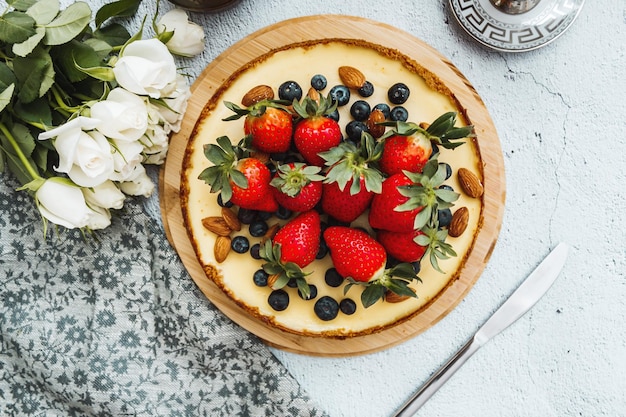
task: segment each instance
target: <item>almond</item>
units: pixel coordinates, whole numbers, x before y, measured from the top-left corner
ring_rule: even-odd
[[[270,100],[274,98],[274,93],[273,89],[269,86],[265,85],[258,85],[249,90],[242,98],[241,103],[246,107],[251,106],[261,101],[266,100]]]
[[[375,109],[370,114],[366,122],[366,124],[371,135],[375,138],[380,138],[385,132],[385,126],[378,123],[385,122],[385,116],[381,110]]]
[[[276,223],[269,227],[267,231],[261,240],[261,244],[264,244],[269,238],[269,240],[273,239],[276,234],[280,228],[280,224]]]
[[[471,171],[465,168],[459,168],[458,173],[458,179],[463,190],[467,195],[473,198],[477,198],[482,196],[484,190],[481,182],[477,176]]]
[[[222,263],[227,257],[231,249],[231,238],[227,236],[218,236],[215,243],[214,248],[214,255],[215,259],[218,263]]]
[[[231,209],[226,207],[222,207],[221,213],[222,217],[229,228],[234,231],[241,231],[241,223],[236,215]]]
[[[320,95],[318,91],[311,87],[308,91],[307,96],[309,98],[317,103],[319,103],[320,99]]]
[[[344,85],[351,89],[358,89],[362,87],[366,82],[366,78],[362,72],[355,68],[350,66],[342,66],[338,68],[339,77]]]
[[[279,288],[274,288],[274,286],[280,275],[281,274],[272,274],[268,276],[267,282],[267,286],[272,289],[277,289]]]
[[[427,130],[429,128],[430,124],[426,122],[420,122],[419,125],[419,127],[425,130]]]
[[[385,294],[385,301],[391,303],[398,303],[406,300],[410,298],[412,298],[406,295],[399,295],[392,291],[388,290]]]
[[[465,207],[460,207],[453,215],[450,224],[448,228],[448,232],[449,236],[454,237],[458,237],[462,235],[466,229],[468,225],[469,217],[469,210]]]
[[[226,222],[223,217],[219,216],[208,216],[210,217],[203,218],[202,221],[203,226],[208,230],[220,236],[229,236],[232,231],[228,224]]]

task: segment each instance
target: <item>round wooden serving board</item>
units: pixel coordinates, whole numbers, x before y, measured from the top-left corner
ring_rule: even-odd
[[[250,35],[232,46],[207,66],[192,87],[192,94],[180,131],[172,137],[167,159],[161,174],[161,205],[164,222],[168,236],[192,278],[209,300],[231,319],[272,346],[298,353],[326,356],[345,356],[374,352],[397,344],[420,333],[435,324],[455,307],[467,293],[481,274],[491,254],[499,232],[504,210],[505,192],[504,169],[501,148],[494,125],[482,100],[468,81],[453,64],[431,47],[409,34],[391,26],[361,18],[333,15],[322,15],[292,19],[275,24]],[[251,60],[274,49],[293,43],[326,38],[363,39],[372,43],[395,49],[412,58],[441,79],[452,92],[466,113],[467,121],[475,126],[479,151],[484,165],[484,197],[483,223],[474,245],[459,279],[444,289],[437,298],[413,318],[387,330],[369,335],[342,339],[301,336],[291,334],[269,326],[245,312],[207,278],[197,259],[184,226],[179,197],[181,166],[188,139],[203,108],[221,84],[236,70]]]

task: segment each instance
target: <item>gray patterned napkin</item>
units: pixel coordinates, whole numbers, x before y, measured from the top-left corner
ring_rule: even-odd
[[[128,201],[108,229],[86,237],[76,230],[50,230],[44,239],[39,215],[30,197],[23,192],[14,191],[18,184],[0,172],[0,415],[94,416],[321,416],[325,413],[315,406],[287,371],[275,358],[264,344],[221,314],[201,293],[187,274],[175,252],[168,243],[159,222],[147,215],[140,201]]]

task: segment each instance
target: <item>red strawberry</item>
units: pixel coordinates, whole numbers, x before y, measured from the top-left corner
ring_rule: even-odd
[[[294,279],[302,296],[307,299],[310,293],[310,288],[305,278],[307,274],[301,269],[308,265],[315,259],[319,249],[321,237],[321,223],[319,215],[316,211],[312,210],[300,214],[291,220],[279,230],[272,241],[267,240],[261,250],[260,254],[263,259],[267,261],[262,267],[268,274],[277,276],[276,280],[271,284],[272,289],[279,289],[285,286],[290,280]]]
[[[327,173],[324,185],[322,199],[322,207],[325,212],[339,221],[350,223],[363,213],[369,206],[375,193],[380,193],[383,180],[382,174],[373,167],[373,163],[380,157],[381,147],[370,134],[365,133],[362,137],[360,147],[349,141],[344,142],[328,151],[319,155],[326,160],[326,164],[331,166]]]
[[[378,229],[396,232],[410,232],[414,230],[415,217],[423,209],[420,207],[406,211],[398,211],[397,208],[409,201],[409,197],[402,195],[398,187],[413,185],[413,181],[407,177],[404,173],[398,173],[389,177],[383,182],[381,193],[374,196],[370,209],[369,216],[369,223],[374,229]]]
[[[278,231],[273,240],[274,245],[281,245],[281,254],[280,261],[283,263],[292,262],[303,268],[312,262],[315,258],[319,249],[321,233],[321,223],[319,214],[314,209],[300,214],[291,220]]]
[[[205,156],[215,165],[205,168],[198,177],[211,186],[211,192],[220,191],[224,202],[230,201],[237,206],[248,209],[272,212],[278,210],[278,204],[274,198],[270,184],[271,176],[269,168],[261,161],[255,158],[248,157],[241,148],[233,146],[229,138],[224,136],[217,139],[217,144],[210,144],[205,146]]]
[[[335,111],[336,104],[329,99],[320,98],[319,104],[315,101],[306,96],[301,103],[294,101],[294,110],[303,118],[296,125],[293,136],[294,144],[307,163],[311,165],[324,166],[324,160],[318,154],[328,150],[336,146],[341,142],[342,136],[341,129],[338,123],[334,120],[325,116]]]
[[[387,291],[391,291],[399,295],[416,297],[415,291],[407,286],[413,280],[419,280],[412,266],[406,263],[400,264],[390,269],[385,269],[387,257],[384,247],[372,237],[362,230],[339,226],[333,226],[326,229],[323,236],[328,246],[333,264],[339,274],[350,281],[346,288],[346,292],[351,285],[358,284],[366,286],[361,296],[361,302],[366,308],[372,305],[384,296]]]
[[[235,115],[229,117],[223,120],[236,120],[245,115],[244,127],[244,131],[249,137],[249,141],[248,145],[257,150],[268,153],[276,153],[285,152],[290,148],[293,129],[292,115],[286,109],[286,108],[277,102],[268,100],[263,100],[245,109],[241,108],[233,103],[227,102],[225,103],[227,107],[235,112]]]
[[[425,234],[420,230],[414,230],[409,232],[399,233],[380,230],[377,234],[377,239],[385,249],[389,255],[402,262],[406,262],[410,263],[418,261],[422,258],[427,248],[416,243],[415,239],[416,237]]]
[[[277,201],[280,205],[289,210],[296,212],[304,212],[314,208],[321,198],[322,194],[322,184],[323,176],[319,175],[320,167],[312,166],[308,166],[302,163],[291,163],[278,166],[277,172],[271,182],[272,190]]]
[[[404,171],[421,173],[424,166],[432,155],[433,149],[431,142],[435,142],[445,148],[453,149],[463,143],[450,141],[470,136],[472,132],[472,127],[454,127],[456,120],[456,113],[450,112],[442,115],[426,128],[414,123],[397,122],[395,128],[386,137],[382,156],[379,163],[381,171],[388,175],[392,175]]]
[[[368,282],[380,278],[383,274],[386,265],[387,257],[386,251],[382,245],[372,237],[362,230],[358,229],[340,226],[331,226],[326,229],[323,235],[326,243],[330,251],[331,258],[334,266],[339,274],[345,278],[349,277],[360,282]]]

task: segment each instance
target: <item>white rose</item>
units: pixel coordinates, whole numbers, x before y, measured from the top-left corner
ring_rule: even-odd
[[[119,184],[121,190],[128,195],[149,197],[152,193],[154,191],[155,185],[147,174],[143,165],[137,165],[133,174],[128,180]]]
[[[178,77],[175,91],[167,97],[162,98],[162,103],[156,104],[161,117],[165,122],[164,126],[168,134],[171,131],[178,132],[185,112],[187,108],[188,101],[191,96],[191,91],[185,78],[181,74]]]
[[[115,88],[110,92],[105,100],[95,103],[91,108],[91,116],[102,121],[97,130],[109,138],[128,141],[134,141],[139,139],[144,133],[147,127],[148,119],[148,112],[144,100],[135,94],[128,91],[122,88]]]
[[[199,54],[204,51],[205,45],[205,35],[201,26],[189,21],[188,17],[185,11],[175,8],[166,13],[158,22],[159,33],[167,31],[169,32],[174,31],[173,35],[166,44],[167,48],[173,53],[178,55],[190,57]]]
[[[114,168],[113,151],[107,139],[100,133],[96,131],[86,132],[81,129],[89,128],[100,123],[95,119],[80,117],[59,127],[43,133],[39,135],[39,139],[47,139],[55,136],[54,146],[59,156],[59,163],[55,170],[62,173],[67,173],[74,183],[83,187],[92,187],[100,184],[109,178]]]
[[[126,197],[112,181],[109,180],[95,187],[89,188],[84,188],[83,191],[86,203],[92,208],[99,207],[106,209],[122,209]]]
[[[38,209],[44,218],[55,224],[69,228],[81,228],[87,226],[91,212],[86,203],[82,192],[80,188],[70,184],[67,180],[59,178],[52,178],[45,181],[41,187],[39,187],[35,194]]]
[[[86,226],[91,230],[95,230],[107,228],[111,223],[111,216],[110,211],[106,209],[101,207],[92,207],[89,216],[88,221]]]
[[[145,153],[144,161],[145,163],[159,165],[163,163],[168,149],[169,141],[169,137],[163,126],[159,125],[151,125],[146,132],[147,142],[144,149],[144,155]]]
[[[114,151],[113,155],[114,167],[114,171],[109,178],[114,181],[126,181],[132,176],[137,166],[142,164],[143,158],[144,145],[138,141],[131,142],[112,140]]]
[[[113,68],[113,72],[119,85],[127,90],[140,95],[147,95],[153,98],[159,98],[168,94],[175,89],[177,74],[174,58],[162,42],[155,38],[147,40],[139,40],[132,42],[125,47]]]

